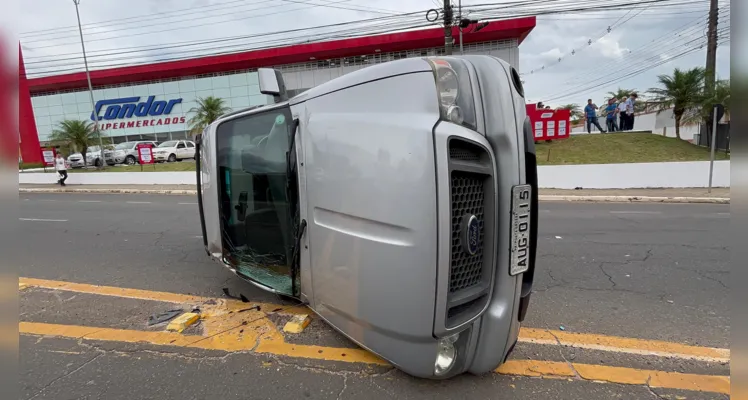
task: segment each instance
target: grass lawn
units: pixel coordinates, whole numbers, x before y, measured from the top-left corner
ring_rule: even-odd
[[[571,136],[567,139],[555,141],[549,143],[543,142],[537,143],[536,149],[539,165],[630,163],[649,162],[702,161],[708,161],[710,157],[709,149],[693,145],[680,139],[665,137],[649,133],[617,133],[615,134],[578,135]],[[714,159],[721,160],[729,159],[730,155],[717,151]]]

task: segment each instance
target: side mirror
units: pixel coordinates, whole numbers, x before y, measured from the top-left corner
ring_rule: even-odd
[[[260,90],[262,94],[274,96],[276,104],[278,102],[287,100],[287,96],[285,84],[281,72],[278,70],[267,68],[258,68],[258,78]]]

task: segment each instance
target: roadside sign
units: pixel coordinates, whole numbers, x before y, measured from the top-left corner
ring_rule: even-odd
[[[529,118],[533,127],[533,134],[535,141],[558,139],[563,139],[568,138],[569,134],[570,116],[570,110],[537,109],[535,104],[526,104],[526,111]]]
[[[139,162],[141,165],[146,164],[153,164],[154,160],[152,152],[152,146],[148,144],[142,143],[137,145],[137,147]]]
[[[42,157],[44,161],[45,166],[54,166],[55,162],[56,155],[56,151],[54,147],[51,147],[47,148],[41,148]]]

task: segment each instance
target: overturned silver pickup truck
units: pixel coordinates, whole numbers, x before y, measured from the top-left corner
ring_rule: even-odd
[[[226,115],[207,127],[198,139],[198,196],[205,248],[208,254],[240,277],[263,289],[301,300],[328,323],[361,346],[381,356],[405,372],[418,377],[442,379],[466,372],[481,374],[501,366],[513,348],[528,307],[533,279],[537,238],[537,171],[533,137],[525,112],[523,88],[517,72],[505,62],[490,56],[412,58],[372,66],[343,76],[288,99],[280,71],[259,69],[260,92],[274,96],[275,103]]]

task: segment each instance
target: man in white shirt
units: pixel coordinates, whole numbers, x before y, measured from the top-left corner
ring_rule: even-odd
[[[626,123],[627,123],[626,112],[626,102],[628,101],[628,97],[623,97],[618,105],[619,123],[619,131],[625,131],[627,126]]]
[[[59,176],[58,183],[62,186],[66,186],[65,181],[68,177],[67,168],[67,163],[65,159],[62,154],[58,153],[55,162],[55,169]]]

